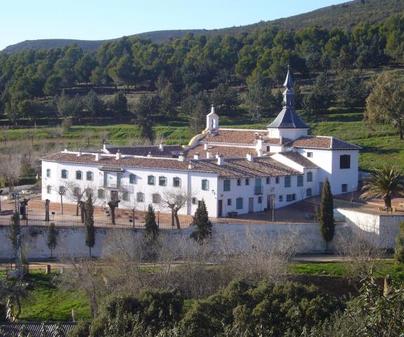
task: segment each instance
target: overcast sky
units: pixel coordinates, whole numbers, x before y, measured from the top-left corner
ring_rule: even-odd
[[[329,5],[345,2],[347,0],[143,0],[3,0],[1,4],[0,19],[0,50],[11,44],[27,40],[51,38],[68,38],[94,40],[114,38],[148,31],[174,29],[219,28],[249,24],[264,20],[270,20],[302,13]]]

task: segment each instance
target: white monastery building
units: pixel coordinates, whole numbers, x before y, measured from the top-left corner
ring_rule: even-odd
[[[194,214],[200,200],[204,200],[211,217],[225,217],[283,207],[312,196],[319,195],[324,179],[328,178],[333,193],[338,194],[356,191],[358,184],[358,161],[360,147],[329,136],[309,136],[309,128],[296,113],[294,106],[294,95],[292,75],[288,72],[284,85],[283,109],[265,130],[219,128],[219,118],[213,106],[206,118],[206,127],[204,131],[192,138],[187,146],[168,145],[123,147],[104,146],[100,151],[64,151],[52,154],[42,159],[42,200],[60,201],[59,191],[65,194],[65,202],[75,203],[75,196],[85,192],[94,195],[96,204],[105,206],[111,199],[120,199],[119,207],[145,211],[150,203],[157,211],[170,212],[164,201],[177,195],[187,199],[179,214]]]

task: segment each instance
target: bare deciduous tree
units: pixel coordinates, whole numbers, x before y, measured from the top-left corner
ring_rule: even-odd
[[[13,154],[9,154],[1,157],[0,160],[0,177],[4,180],[5,184],[9,189],[10,192],[13,191],[14,187],[18,180],[21,174],[21,156],[17,154]]]
[[[184,207],[190,199],[190,195],[186,192],[181,190],[177,191],[169,191],[164,193],[163,196],[162,200],[162,204],[167,207],[171,210],[171,225],[173,228],[176,224],[177,229],[181,229],[181,226],[178,214],[179,210]]]

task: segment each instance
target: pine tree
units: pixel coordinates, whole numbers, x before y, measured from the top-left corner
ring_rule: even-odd
[[[196,228],[193,232],[192,231],[191,238],[192,238],[196,241],[200,243],[201,243],[212,235],[212,224],[210,220],[209,219],[208,214],[204,200],[202,200],[199,204],[194,216],[193,219],[192,225],[197,227]]]
[[[145,225],[146,237],[153,241],[157,238],[159,230],[156,220],[155,213],[153,208],[151,204],[150,206],[149,204],[147,212],[145,215]]]
[[[85,242],[89,249],[89,255],[91,258],[91,249],[95,244],[95,238],[94,217],[94,208],[91,193],[85,203],[85,218],[86,238]]]
[[[51,254],[51,259],[53,256],[53,251],[55,248],[57,244],[57,234],[58,234],[54,223],[51,223],[48,229],[47,244],[47,245],[50,250]]]
[[[321,233],[327,245],[333,239],[335,230],[335,225],[333,211],[334,206],[333,205],[333,197],[328,179],[325,179],[321,193],[321,196],[319,212],[319,218]]]

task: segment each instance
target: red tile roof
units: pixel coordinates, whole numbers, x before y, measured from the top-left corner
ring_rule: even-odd
[[[346,142],[334,137],[318,136],[306,136],[290,142],[288,145],[289,146],[297,148],[323,149],[330,150],[359,150],[360,148],[359,146]]]
[[[203,140],[204,142],[213,143],[219,143],[240,144],[254,144],[258,136],[264,137],[269,133],[265,130],[231,129],[219,129],[217,134],[207,134]]]

